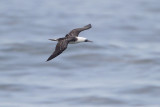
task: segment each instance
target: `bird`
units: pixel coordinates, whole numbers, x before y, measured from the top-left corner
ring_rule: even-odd
[[[59,55],[66,49],[67,49],[68,44],[74,44],[84,42],[91,42],[93,41],[86,39],[88,38],[82,37],[78,37],[79,33],[82,31],[90,29],[92,26],[93,25],[89,24],[85,26],[80,28],[76,28],[72,30],[67,34],[66,35],[66,36],[61,38],[55,39],[48,39],[52,41],[56,41],[58,42],[56,46],[54,51],[46,61],[46,62],[51,60],[58,56]]]

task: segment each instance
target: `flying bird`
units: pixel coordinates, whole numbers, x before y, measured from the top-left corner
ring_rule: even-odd
[[[72,30],[67,34],[66,35],[65,37],[56,39],[50,39],[48,40],[54,41],[58,41],[57,45],[56,46],[55,50],[47,60],[48,61],[49,61],[61,54],[66,48],[67,48],[68,44],[73,44],[83,42],[93,42],[91,41],[86,38],[82,37],[78,37],[78,36],[80,32],[91,28],[92,27],[91,24],[89,24],[81,28],[77,28]]]

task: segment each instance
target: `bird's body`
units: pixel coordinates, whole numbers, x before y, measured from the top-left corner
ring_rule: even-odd
[[[65,36],[66,37],[55,39],[50,39],[48,40],[54,41],[58,41],[57,45],[56,46],[55,51],[53,53],[47,60],[48,61],[54,58],[59,55],[67,48],[68,44],[73,44],[83,42],[92,42],[86,38],[82,37],[78,37],[79,33],[84,30],[90,29],[91,28],[91,24],[89,24],[81,28],[78,28],[74,29]]]
[[[69,44],[75,44],[83,42],[85,42],[86,38],[82,37],[75,37],[76,39],[76,41],[70,41]]]

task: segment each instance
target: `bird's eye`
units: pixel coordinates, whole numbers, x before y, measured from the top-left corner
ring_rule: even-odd
[[[85,41],[86,42],[88,42],[87,38]]]

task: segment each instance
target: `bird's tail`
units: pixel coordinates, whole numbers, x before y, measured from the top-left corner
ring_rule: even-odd
[[[54,41],[58,41],[58,39],[50,39],[48,40]]]

